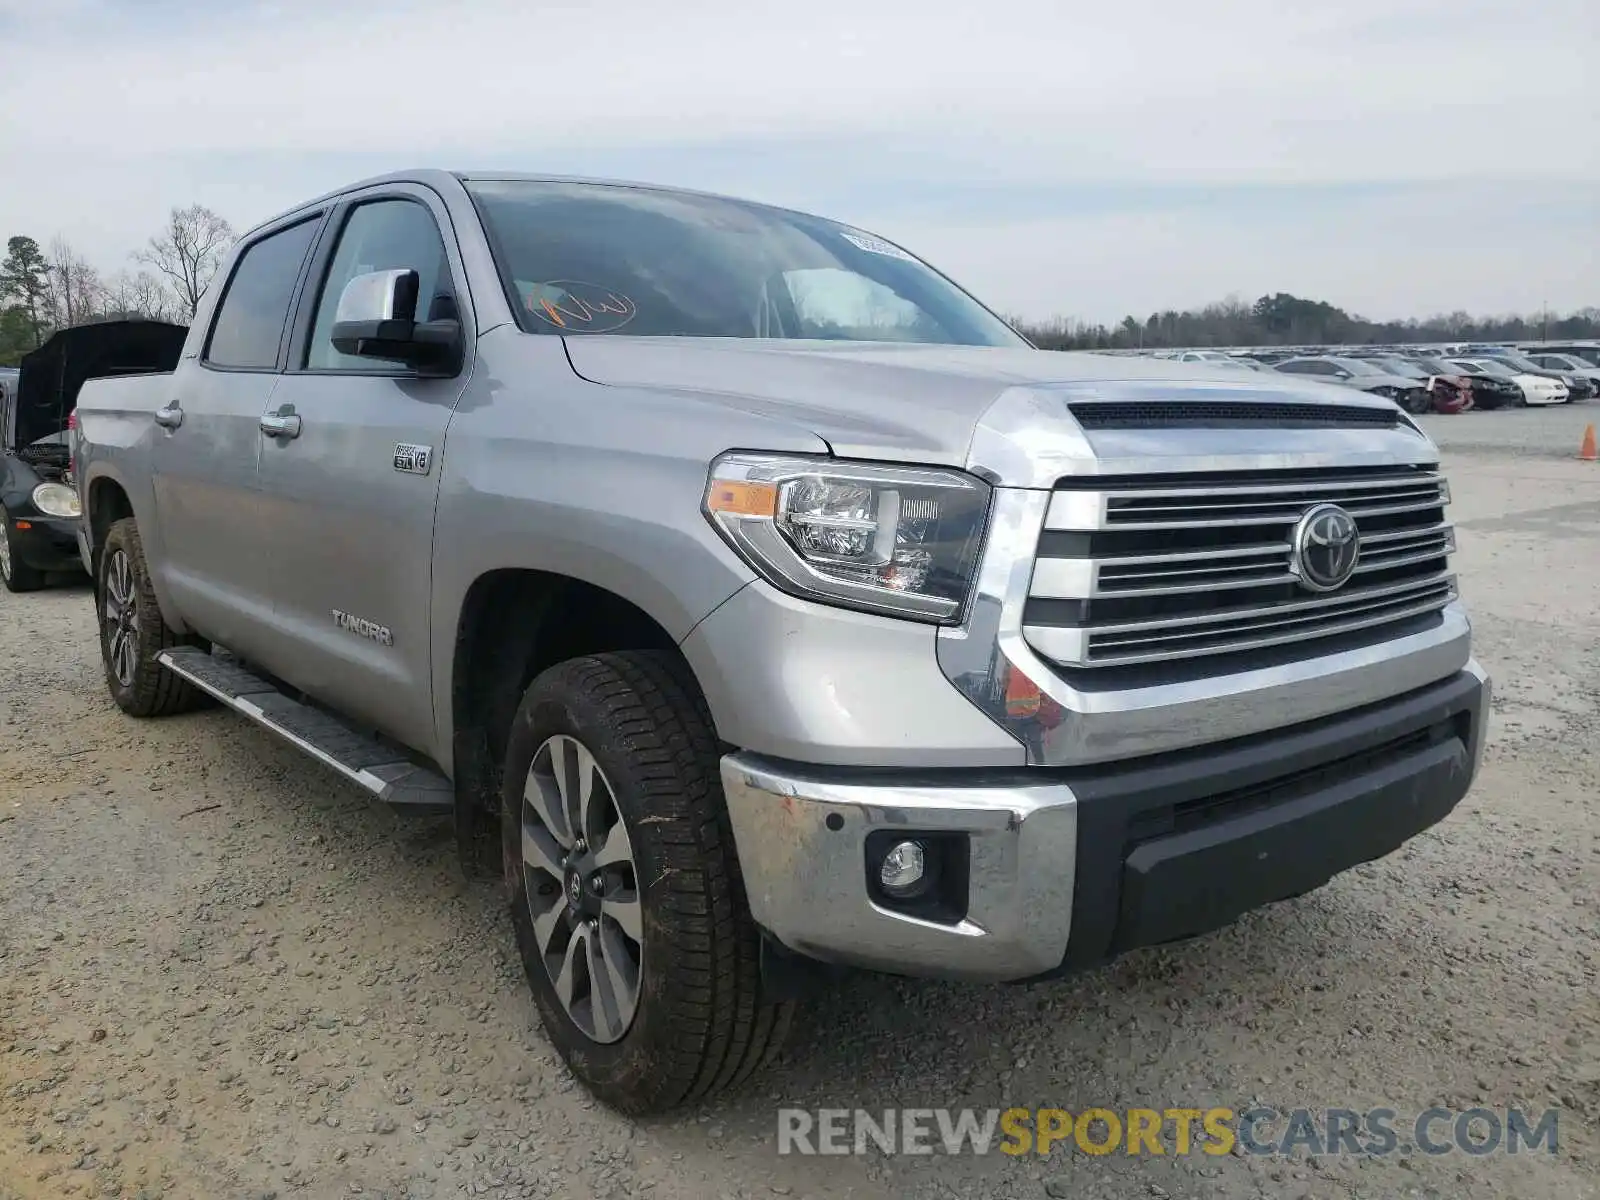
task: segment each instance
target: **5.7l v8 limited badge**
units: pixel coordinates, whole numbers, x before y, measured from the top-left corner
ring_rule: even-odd
[[[427,476],[431,468],[432,447],[423,445],[400,443],[395,446],[393,461],[394,469],[399,472]]]

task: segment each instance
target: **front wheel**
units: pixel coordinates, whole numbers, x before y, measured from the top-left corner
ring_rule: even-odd
[[[22,560],[13,542],[13,534],[9,514],[0,507],[0,580],[9,592],[20,593],[35,591],[42,587],[45,581],[45,575]]]
[[[513,722],[504,770],[502,826],[505,876],[520,954],[547,1035],[574,1074],[603,1102],[633,1115],[664,1111],[739,1083],[776,1054],[787,1032],[792,1006],[761,1002],[757,934],[747,907],[720,786],[718,745],[698,691],[680,663],[663,653],[627,652],[570,659],[543,672],[529,687]]]

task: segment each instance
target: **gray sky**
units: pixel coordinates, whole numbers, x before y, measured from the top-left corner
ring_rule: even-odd
[[[1600,0],[1342,0],[1338,3],[1012,0],[812,0],[793,6],[730,0],[387,0],[379,6],[324,0],[0,0],[1,235],[65,236],[104,271],[119,270],[174,204],[207,203],[242,229],[310,195],[394,167],[500,168],[611,176],[702,187],[790,205],[848,221],[901,241],[1005,312],[1102,320],[1284,289],[1376,317],[1577,308],[1600,300]]]

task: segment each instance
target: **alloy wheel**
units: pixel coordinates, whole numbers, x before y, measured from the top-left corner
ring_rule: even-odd
[[[106,631],[107,659],[113,673],[123,687],[132,687],[137,666],[139,627],[138,602],[131,563],[122,549],[113,550],[107,563],[103,607],[103,618]]]
[[[523,789],[521,839],[525,892],[540,960],[565,1011],[583,1034],[598,1043],[615,1043],[628,1032],[638,1005],[642,975],[643,935],[639,874],[629,836],[610,783],[591,752],[576,738],[560,733],[545,739],[533,757]]]
[[[11,551],[7,531],[0,526],[0,580],[10,581],[12,574]]]

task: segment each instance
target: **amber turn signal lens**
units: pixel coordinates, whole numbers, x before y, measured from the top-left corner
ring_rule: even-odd
[[[776,515],[778,490],[775,484],[760,482],[721,480],[713,480],[710,485],[706,502],[708,511],[734,515],[772,518]]]

